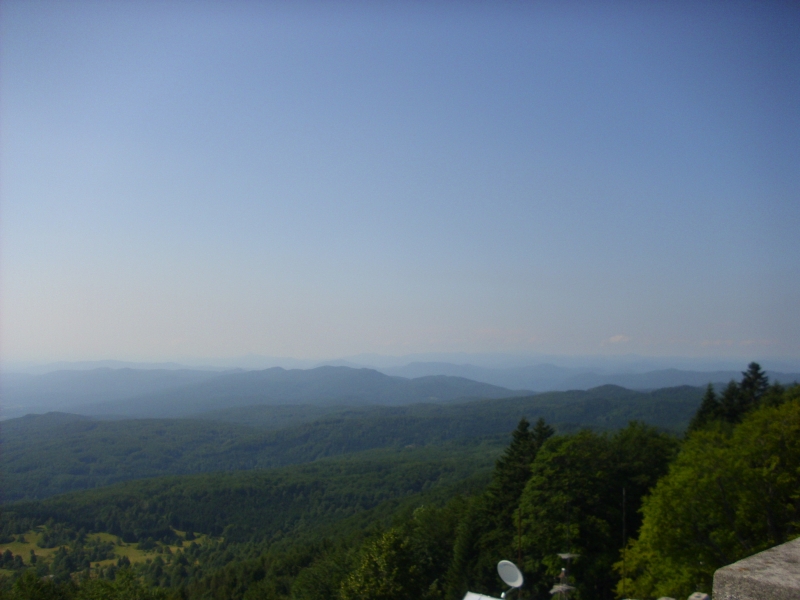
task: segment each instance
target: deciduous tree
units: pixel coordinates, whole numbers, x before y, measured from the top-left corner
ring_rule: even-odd
[[[668,475],[661,480],[643,506],[643,522],[639,538],[629,547],[627,568],[631,576],[625,585],[628,592],[640,597],[664,595],[678,597],[700,590],[710,591],[713,572],[720,567],[785,541],[800,533],[800,400],[797,387],[786,391],[787,401],[777,407],[765,406],[749,414],[731,433],[719,428],[696,431],[689,436]]]

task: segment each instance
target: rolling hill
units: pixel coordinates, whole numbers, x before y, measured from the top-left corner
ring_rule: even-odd
[[[149,417],[183,417],[209,411],[249,405],[288,405],[301,404],[324,405],[399,405],[423,402],[443,402],[468,398],[500,398],[531,393],[513,391],[509,389],[451,376],[431,376],[412,379],[388,376],[371,369],[354,369],[346,367],[322,367],[306,370],[276,368],[271,369],[223,374],[194,384],[127,399],[75,407],[74,411],[82,414]]]
[[[324,407],[259,405],[214,412],[212,419],[154,419],[100,420],[65,414],[34,415],[4,422],[2,430],[3,462],[5,502],[27,498],[42,498],[73,490],[95,488],[121,481],[168,475],[261,469],[308,462],[372,449],[438,445],[453,440],[476,440],[495,435],[504,442],[523,416],[532,421],[541,416],[564,432],[580,428],[615,429],[623,427],[631,420],[640,420],[675,432],[684,429],[703,396],[701,388],[673,388],[647,393],[637,392],[609,385],[587,391],[559,392],[530,396],[456,403],[397,406]],[[278,419],[295,419],[291,426],[275,429],[276,414]]]

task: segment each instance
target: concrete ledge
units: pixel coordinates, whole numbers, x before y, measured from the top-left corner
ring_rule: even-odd
[[[797,600],[800,596],[800,538],[759,553],[717,570],[714,575],[713,586],[713,600]]]

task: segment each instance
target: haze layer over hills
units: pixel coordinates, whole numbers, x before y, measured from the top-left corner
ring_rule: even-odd
[[[397,405],[421,402],[439,402],[465,398],[501,398],[520,394],[509,389],[451,376],[430,376],[412,379],[386,375],[373,370],[342,367],[323,367],[307,370],[285,370],[277,367],[272,369],[221,374],[198,371],[107,370],[58,372],[35,376],[14,377],[5,393],[7,417],[55,409],[83,414],[136,417],[179,417],[215,410],[259,404],[276,405],[310,404],[319,405]]]
[[[278,367],[260,370],[222,372],[218,370],[179,368],[173,363],[161,369],[133,368],[134,362],[123,368],[80,368],[42,373],[2,373],[3,402],[0,417],[9,418],[55,410],[80,414],[111,417],[180,417],[253,405],[402,405],[423,402],[446,402],[470,398],[501,398],[550,391],[585,390],[605,385],[613,385],[643,391],[680,386],[704,386],[709,383],[724,384],[739,377],[741,372],[730,370],[701,371],[670,369],[649,371],[609,372],[578,367],[565,367],[548,364],[512,367],[493,367],[441,362],[417,362],[404,365],[375,369],[328,365],[306,369],[285,369]],[[771,380],[786,384],[800,380],[800,373],[766,372]]]

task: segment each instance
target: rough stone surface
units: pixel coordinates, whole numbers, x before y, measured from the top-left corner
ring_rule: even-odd
[[[762,552],[717,570],[714,575],[712,600],[800,600],[800,538],[792,541]]]

